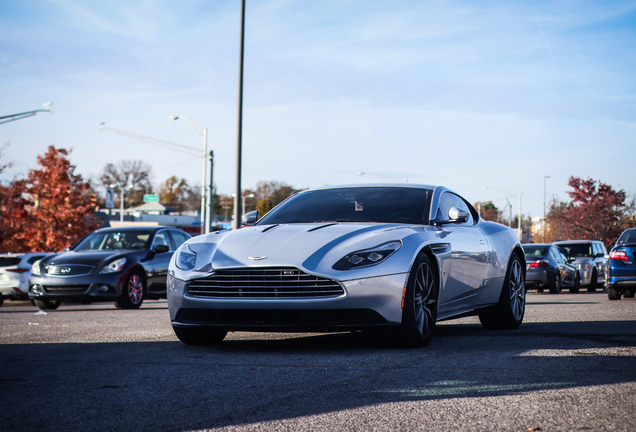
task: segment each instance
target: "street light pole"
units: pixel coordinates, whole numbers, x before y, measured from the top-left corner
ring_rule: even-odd
[[[206,198],[207,202],[207,208],[205,224],[206,228],[206,233],[209,232],[211,225],[213,213],[213,199],[214,193],[213,178],[214,156],[213,151],[210,151],[209,154],[210,174],[209,179],[209,184],[207,190],[207,194]],[[207,134],[207,128],[206,131]]]
[[[126,185],[128,186],[121,185],[117,183],[114,183],[109,185],[110,188],[113,189],[116,187],[120,187],[120,226],[123,226],[124,218],[124,196],[125,188],[131,189],[134,187],[132,184]]]
[[[546,180],[552,177],[548,176],[544,176],[544,193],[543,214],[543,241],[545,244],[546,238],[547,225],[546,216]]]
[[[240,218],[242,213],[241,200],[241,174],[242,152],[242,122],[243,88],[243,70],[244,48],[245,9],[245,0],[241,0],[241,18],[240,41],[239,66],[238,116],[236,162],[235,194],[234,217],[232,223],[232,228],[236,229],[240,227]]]
[[[209,196],[206,201],[207,164],[207,159],[208,155],[207,148],[207,143],[208,127],[202,127],[190,120],[182,116],[177,116],[173,115],[169,117],[172,120],[184,119],[188,123],[203,136],[203,168],[202,177],[201,200],[201,234],[209,233],[210,227],[209,220],[210,222],[210,213],[212,208],[212,204]],[[212,184],[212,178],[210,178],[210,184]],[[207,206],[205,205],[207,200]]]
[[[30,111],[14,114],[4,116],[0,116],[0,124],[8,123],[9,122],[14,121],[28,117],[35,116],[37,112],[51,112],[52,102],[47,103],[43,104],[44,109],[41,109]]]

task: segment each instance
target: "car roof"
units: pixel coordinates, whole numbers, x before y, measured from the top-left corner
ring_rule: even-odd
[[[16,257],[20,258],[25,257],[29,257],[33,255],[45,255],[52,254],[52,252],[38,252],[18,253],[13,253],[9,252],[7,253],[2,253],[1,252],[0,257]]]
[[[594,242],[600,242],[600,240],[560,240],[558,241],[554,241],[553,244],[582,244]]]
[[[350,184],[327,186],[312,188],[306,190],[300,191],[302,192],[314,190],[337,189],[342,188],[354,188],[377,187],[406,188],[410,188],[425,189],[434,190],[440,186],[411,183],[360,183],[358,184]]]
[[[112,227],[102,228],[95,231],[96,232],[115,232],[136,231],[143,231],[154,232],[158,231],[162,229],[171,229],[181,231],[180,229],[174,227],[164,226],[158,225],[160,226],[134,226],[116,227]]]

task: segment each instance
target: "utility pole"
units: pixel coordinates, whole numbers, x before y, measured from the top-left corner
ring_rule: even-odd
[[[234,209],[234,217],[231,228],[236,229],[240,227],[242,213],[241,202],[241,174],[242,152],[242,115],[243,93],[243,70],[244,48],[245,7],[245,0],[241,0],[241,19],[239,65],[238,120],[237,142],[236,161],[236,175],[235,186]]]

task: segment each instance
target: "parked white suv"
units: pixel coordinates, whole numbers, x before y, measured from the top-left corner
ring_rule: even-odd
[[[0,305],[3,304],[4,299],[24,300],[28,300],[28,282],[33,263],[51,254],[49,253],[21,253],[13,254],[9,253],[7,254],[0,254]]]
[[[567,257],[575,257],[574,263],[579,271],[581,280],[581,287],[587,287],[588,291],[593,292],[599,287],[603,286],[605,281],[605,271],[607,262],[609,257],[604,244],[598,240],[569,240],[565,241],[557,241],[552,243],[559,246]]]

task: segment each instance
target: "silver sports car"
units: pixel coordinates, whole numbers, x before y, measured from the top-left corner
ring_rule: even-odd
[[[430,341],[436,321],[477,314],[486,329],[512,329],[521,326],[525,309],[525,255],[514,231],[500,224],[484,221],[467,201],[443,186],[409,185],[362,185],[322,188],[303,191],[289,198],[258,220],[256,212],[246,214],[243,219],[244,227],[234,231],[221,231],[192,238],[180,247],[171,260],[167,283],[167,293],[171,321],[177,337],[186,344],[212,344],[221,342],[228,331],[333,332],[386,328],[388,336],[400,346],[421,347]]]

